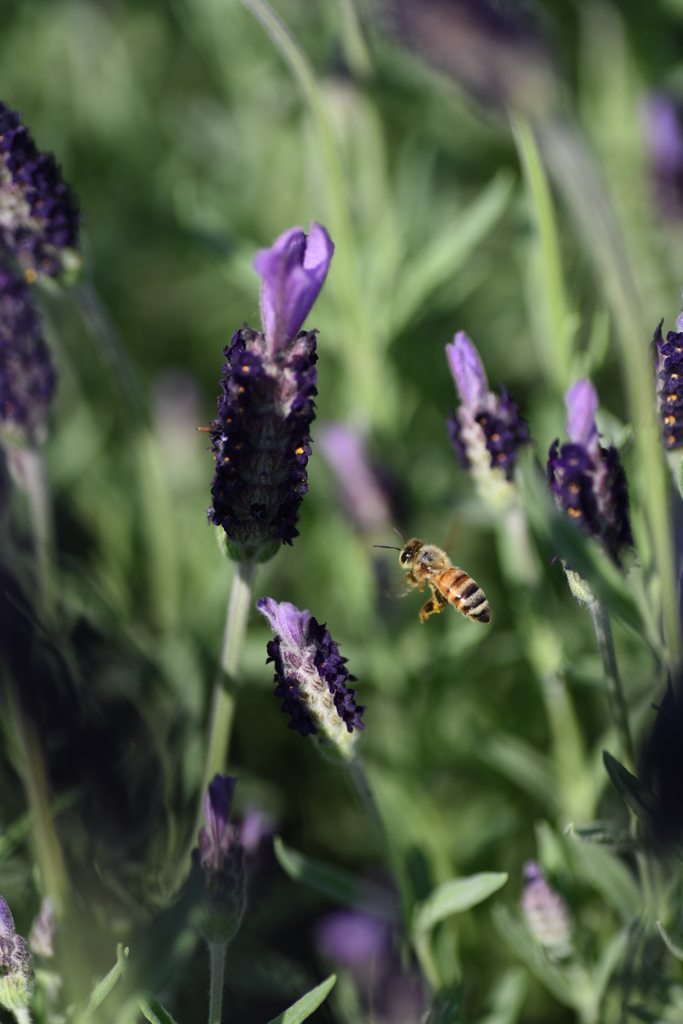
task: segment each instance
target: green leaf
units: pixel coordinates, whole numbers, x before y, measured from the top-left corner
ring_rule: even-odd
[[[416,905],[413,918],[413,929],[415,933],[430,931],[438,923],[451,915],[464,912],[484,901],[507,882],[508,874],[504,872],[484,872],[464,878],[450,880],[440,885],[423,901]]]
[[[274,840],[274,849],[278,862],[285,872],[294,880],[309,887],[334,902],[352,906],[362,906],[383,919],[393,921],[397,919],[398,907],[392,895],[381,887],[359,878],[344,870],[306,856],[287,846],[278,835]]]
[[[107,975],[93,988],[88,1005],[81,1018],[82,1022],[88,1020],[112,990],[116,983],[122,975],[125,968],[129,950],[120,943],[117,946],[117,962]]]
[[[496,982],[490,995],[490,1010],[485,1017],[479,1019],[476,1024],[515,1024],[521,1011],[526,996],[528,985],[528,972],[522,967],[508,969]]]
[[[661,923],[661,921],[657,921],[656,926],[665,944],[671,953],[679,960],[683,961],[683,940],[668,933]]]
[[[424,247],[404,270],[393,293],[392,331],[395,335],[404,327],[420,308],[429,294],[439,286],[447,281],[463,266],[473,251],[503,214],[509,203],[515,176],[508,170],[500,170],[482,190],[473,202],[457,215],[428,245]]]
[[[657,799],[654,793],[634,776],[618,761],[607,751],[603,751],[603,761],[608,774],[614,787],[633,813],[649,830],[656,832],[656,824],[655,815],[657,811]]]
[[[632,852],[640,848],[641,844],[624,829],[619,828],[609,821],[596,821],[589,824],[578,826],[572,823],[567,826],[565,834],[582,842],[604,846],[617,852]]]
[[[536,750],[519,737],[500,732],[483,739],[478,746],[476,752],[481,760],[500,771],[515,784],[555,812],[559,809],[559,792],[552,764],[549,758]]]
[[[298,1024],[308,1018],[324,1001],[336,982],[336,975],[331,975],[319,985],[308,992],[295,1003],[281,1014],[269,1022],[269,1024]]]
[[[597,891],[605,901],[619,916],[624,924],[629,924],[640,912],[642,901],[640,890],[633,876],[625,863],[603,846],[574,842],[567,845],[577,874]]]
[[[457,982],[440,991],[435,996],[426,1024],[457,1024],[462,1020],[463,1002],[463,991],[461,982]]]
[[[614,971],[625,953],[628,944],[629,929],[623,929],[612,937],[601,954],[598,964],[593,973],[594,989],[594,996],[596,1004],[600,1002]]]
[[[169,1012],[156,1000],[150,997],[149,999],[140,999],[138,1004],[143,1014],[151,1024],[176,1024]]]

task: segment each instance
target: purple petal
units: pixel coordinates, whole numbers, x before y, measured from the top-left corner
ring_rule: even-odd
[[[263,839],[267,839],[275,833],[277,825],[275,819],[257,807],[250,805],[247,809],[240,825],[239,834],[240,841],[247,853],[252,853],[257,849]]]
[[[388,953],[390,934],[386,924],[365,913],[356,911],[336,911],[328,914],[320,921],[316,929],[316,938],[318,946],[327,958],[348,967],[363,964],[377,957]]]
[[[204,804],[206,825],[212,839],[218,846],[221,842],[221,838],[228,826],[232,801],[237,777],[221,776],[217,774],[209,785]]]
[[[565,393],[565,402],[568,412],[566,431],[571,441],[575,444],[586,446],[591,439],[597,434],[595,423],[595,415],[599,402],[597,393],[591,382],[587,380],[579,380]]]
[[[545,878],[544,874],[538,863],[532,860],[525,862],[523,869],[523,876],[526,882],[530,882],[540,878]]]
[[[15,934],[15,928],[12,914],[8,905],[4,898],[0,897],[0,936],[10,938]]]
[[[313,221],[308,237],[301,228],[295,227],[281,235],[269,249],[260,250],[254,258],[253,266],[262,279],[261,294],[261,311],[264,331],[271,357],[287,346],[299,331],[322,287],[329,269],[334,247],[325,229]]]
[[[290,603],[286,602],[279,603],[269,597],[258,599],[256,606],[268,621],[274,633],[279,636],[290,646],[304,647],[307,643],[306,636],[310,619],[310,612],[306,610],[302,612]]]
[[[318,443],[323,455],[335,474],[345,503],[354,521],[360,529],[370,531],[384,526],[390,517],[388,503],[368,459],[362,437],[352,428],[341,424],[331,423],[321,427],[318,437]]]
[[[674,174],[680,170],[683,165],[683,140],[675,106],[667,96],[660,93],[650,95],[644,104],[643,117],[646,142],[658,170],[666,174]]]
[[[479,407],[488,389],[488,384],[485,369],[476,348],[468,336],[464,331],[459,331],[454,338],[453,343],[445,346],[451,372],[461,399],[464,404],[474,410]]]

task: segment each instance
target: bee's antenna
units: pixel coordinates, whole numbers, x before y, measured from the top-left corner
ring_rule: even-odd
[[[404,542],[407,542],[407,539],[401,532],[398,528],[394,527],[394,531],[401,537]]]
[[[401,551],[402,549],[398,547],[394,546],[380,545],[374,544],[373,547],[378,548],[382,548]]]

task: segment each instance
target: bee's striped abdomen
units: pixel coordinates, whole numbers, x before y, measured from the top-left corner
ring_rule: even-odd
[[[490,605],[482,589],[468,574],[458,567],[454,566],[438,574],[434,581],[437,588],[449,602],[455,606],[458,611],[477,622],[486,623],[490,622]]]

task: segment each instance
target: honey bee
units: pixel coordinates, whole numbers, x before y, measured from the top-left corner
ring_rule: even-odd
[[[432,614],[439,613],[450,603],[466,617],[476,622],[486,624],[490,622],[490,605],[481,587],[462,569],[453,565],[446,552],[436,545],[428,544],[416,537],[405,542],[403,548],[381,545],[374,546],[398,550],[400,563],[406,570],[403,583],[398,596],[409,593],[416,586],[421,593],[426,583],[433,595],[422,607],[419,614],[420,621],[425,622]]]

